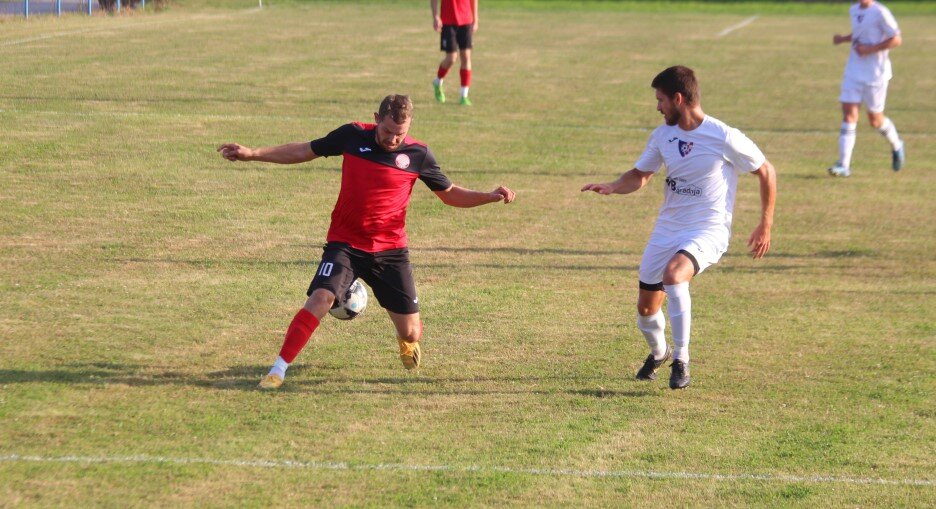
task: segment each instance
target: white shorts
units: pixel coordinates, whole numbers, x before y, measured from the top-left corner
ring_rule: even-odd
[[[691,255],[697,265],[696,274],[700,273],[710,266],[718,262],[723,254],[727,251],[729,235],[721,232],[701,231],[703,232],[690,232],[674,235],[654,232],[645,248],[639,269],[639,280],[646,285],[657,285],[662,283],[665,268],[674,255],[680,251],[684,251]]]
[[[884,111],[888,85],[887,81],[882,83],[874,84],[860,83],[848,80],[844,80],[841,87],[841,94],[839,99],[841,103],[864,104],[869,112],[874,113],[880,113]]]

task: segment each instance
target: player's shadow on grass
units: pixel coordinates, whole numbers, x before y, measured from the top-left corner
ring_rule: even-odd
[[[849,250],[827,250],[805,253],[800,253],[780,252],[770,251],[765,257],[765,261],[774,258],[797,259],[809,259],[826,258],[830,259],[849,258],[875,258],[879,257],[878,253],[869,249],[855,249]],[[733,249],[723,256],[727,258],[750,258],[750,254],[746,251],[742,249]]]
[[[800,174],[794,173],[784,174],[784,180],[831,180],[831,179],[825,170],[814,174]]]
[[[568,388],[569,378],[560,376],[526,377],[519,376],[438,378],[418,376],[360,378],[338,377],[304,378],[302,373],[313,368],[317,373],[327,368],[298,364],[291,367],[289,380],[278,393],[305,393],[321,395],[365,395],[369,394],[388,395],[557,395],[565,394],[598,398],[629,397],[644,397],[653,393],[642,390],[628,390],[597,388]],[[132,387],[166,386],[195,387],[222,390],[259,391],[256,384],[268,368],[260,365],[238,365],[222,370],[199,374],[170,370],[162,370],[157,367],[106,362],[69,364],[57,369],[32,370],[0,369],[0,385],[32,383],[53,383],[75,385],[124,385]],[[580,379],[574,380],[581,382],[607,383],[626,382],[596,378],[586,380]],[[556,382],[560,388],[553,389],[533,386],[544,382]],[[497,384],[509,384],[508,389]]]
[[[229,370],[201,375],[172,370],[165,370],[159,367],[107,362],[69,364],[57,369],[32,370],[0,369],[0,385],[23,383],[54,383],[82,385],[173,386],[189,386],[210,388],[243,390],[254,388],[262,370],[260,366],[249,367],[249,372],[252,378],[256,378],[252,383],[247,378],[248,368],[228,375]]]
[[[643,390],[615,390],[602,388],[588,389],[563,388],[551,389],[517,386],[517,384],[537,384],[545,382],[556,382],[560,385],[569,385],[569,377],[551,376],[457,377],[427,377],[416,374],[410,376],[359,378],[339,377],[302,378],[302,371],[313,370],[320,373],[328,367],[297,364],[290,367],[289,380],[283,387],[282,392],[321,394],[333,395],[337,394],[432,395],[501,395],[518,394],[547,395],[566,394],[600,398],[623,397],[643,397],[650,394]],[[259,378],[266,371],[266,367],[248,366],[235,366],[227,370],[210,373],[209,376],[224,378],[239,376]],[[581,382],[606,383],[610,380],[595,378],[575,380]],[[500,387],[484,387],[490,384],[502,384],[508,383],[512,386],[508,389]],[[458,387],[445,387],[456,383]],[[464,387],[472,384],[479,387]]]
[[[738,265],[731,262],[727,263],[723,262],[716,268],[718,272],[747,274],[766,273],[775,273],[779,274],[797,272],[802,274],[815,273],[827,274],[831,271],[842,271],[855,267],[855,259],[869,259],[880,258],[879,253],[868,249],[855,249],[851,250],[824,250],[807,253],[769,252],[764,259],[751,264]],[[750,254],[742,250],[735,250],[724,255],[723,259],[750,259]],[[773,263],[774,259],[790,260],[790,263]]]
[[[440,378],[351,380],[341,381],[323,379],[307,380],[298,380],[293,376],[281,391],[292,393],[305,393],[321,395],[414,395],[455,396],[465,395],[476,396],[492,395],[496,396],[517,395],[528,395],[547,396],[568,395],[594,398],[637,397],[645,397],[654,394],[643,387],[631,390],[596,388],[592,389],[572,388],[559,388],[523,387],[512,381],[513,377],[470,380],[478,384],[477,388],[461,386],[455,387],[445,387],[455,379]],[[509,382],[511,387],[507,388],[488,385]],[[523,381],[533,384],[538,379],[532,378]],[[354,384],[354,387],[340,386],[328,387],[332,385]],[[426,384],[422,387],[412,388],[417,383]],[[603,383],[620,381],[602,379]],[[630,383],[628,380],[620,383]]]

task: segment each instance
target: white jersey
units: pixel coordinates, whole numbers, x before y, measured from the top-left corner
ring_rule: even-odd
[[[738,174],[755,171],[763,165],[767,159],[754,143],[740,131],[710,116],[706,116],[698,127],[688,132],[677,126],[662,125],[652,132],[644,152],[635,165],[639,171],[657,173],[665,163],[667,176],[665,182],[664,197],[653,235],[706,231],[729,236]]]
[[[900,30],[894,17],[888,8],[876,2],[866,8],[862,9],[859,4],[852,5],[849,11],[852,28],[852,46],[844,73],[844,81],[862,84],[880,84],[889,81],[892,77],[892,69],[889,57],[889,50],[884,50],[861,57],[853,47],[858,44],[867,45],[876,45],[899,34]]]

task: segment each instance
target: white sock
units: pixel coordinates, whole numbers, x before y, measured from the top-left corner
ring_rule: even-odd
[[[840,155],[839,162],[844,168],[849,168],[853,150],[856,139],[856,123],[852,123],[842,122],[841,127],[839,141],[839,149]]]
[[[901,148],[903,144],[899,137],[898,133],[895,126],[889,118],[885,117],[881,126],[878,130],[887,140],[891,145],[893,150],[896,151]]]
[[[691,317],[691,300],[688,281],[674,285],[663,285],[668,299],[668,310],[671,326],[674,346],[673,359],[681,360],[685,363],[689,363],[689,352]]]
[[[270,370],[268,374],[277,374],[280,378],[285,379],[286,371],[290,365],[282,357],[278,356],[276,360]]]
[[[637,324],[638,328],[643,334],[651,350],[652,354],[656,360],[662,359],[666,352],[666,345],[664,333],[665,321],[662,310],[659,310],[656,314],[648,316],[637,315]]]
[[[469,88],[464,86],[462,87],[461,88],[461,97],[465,98],[466,97],[468,96]]]
[[[436,86],[441,86],[443,82],[443,79],[438,77],[433,80],[433,84]]]

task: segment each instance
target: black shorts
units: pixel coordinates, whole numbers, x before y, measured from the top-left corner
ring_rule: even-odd
[[[452,53],[458,50],[472,49],[472,25],[443,25],[441,33],[441,51],[448,53]]]
[[[306,294],[311,295],[315,289],[323,288],[332,292],[338,299],[342,299],[355,279],[359,278],[369,285],[381,307],[398,314],[411,314],[419,312],[418,301],[412,269],[409,259],[407,248],[388,250],[375,253],[370,253],[353,248],[346,243],[330,242],[324,246],[322,259]]]

